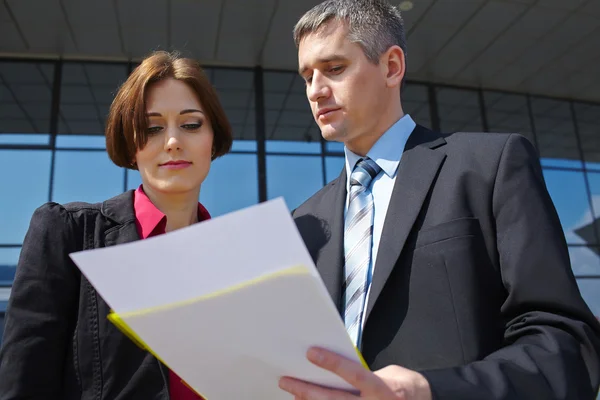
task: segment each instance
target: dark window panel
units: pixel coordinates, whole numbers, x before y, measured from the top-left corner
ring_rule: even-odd
[[[220,101],[222,105],[227,111],[232,109],[245,110],[249,108],[250,102],[254,95],[254,90],[228,89],[217,89]]]
[[[254,90],[253,71],[247,70],[212,68],[204,69],[216,90],[222,105],[232,127],[233,136],[235,140],[256,140],[256,134],[254,124],[254,117],[255,113],[254,104],[254,100],[255,94]]]
[[[534,145],[535,142],[529,114],[526,96],[518,94],[512,94],[500,92],[486,91],[484,94],[484,99],[488,129],[490,132],[511,133],[517,133],[527,137]]]
[[[65,62],[62,67],[60,102],[60,115],[58,127],[58,134],[97,135],[104,135],[105,124],[110,105],[120,86],[127,78],[127,64],[91,63],[85,63]]]
[[[104,131],[103,125],[100,120],[92,119],[85,120],[83,119],[70,119],[66,125],[63,121],[59,121],[59,131],[61,134],[84,135],[99,135]]]
[[[265,92],[265,110],[273,110],[277,111],[280,110],[286,98],[286,93],[274,92]]]
[[[401,99],[404,112],[410,115],[413,120],[418,124],[422,125],[430,129],[432,128],[431,116],[429,104],[428,90],[427,86],[418,84],[412,84],[408,83],[401,95]]]
[[[49,174],[51,159],[51,152],[44,150],[0,150],[0,181],[4,188],[10,188],[8,194],[0,195],[0,244],[21,244],[28,228],[31,217],[35,209],[48,201]]]
[[[34,84],[47,85],[48,89],[51,90],[52,80],[54,68],[54,64],[51,62],[22,62],[0,61],[0,73],[4,82],[7,82],[11,84]]]
[[[298,153],[306,153],[308,148],[316,148],[315,152],[320,152],[320,132],[313,118],[309,103],[306,97],[304,80],[293,72],[266,72],[264,77],[265,95],[265,116],[267,144],[267,151],[280,151],[284,148],[290,148],[289,144],[275,143],[281,141],[310,143],[296,147]]]
[[[267,71],[263,74],[265,75],[264,85],[265,91],[265,95],[268,93],[280,93],[285,94],[292,85],[294,80],[297,78],[294,76],[298,74],[291,72],[277,72]]]
[[[299,93],[301,94],[290,92],[287,98],[286,103],[286,110],[297,111],[308,112],[312,117],[312,112],[310,108],[310,104],[307,97],[305,92]]]
[[[581,229],[593,221],[591,209],[587,193],[585,180],[583,172],[563,170],[558,170],[544,169],[543,173],[547,188],[552,198],[554,205],[557,210],[564,233],[569,244],[598,244],[598,240],[593,229],[589,232],[582,233]]]
[[[535,97],[531,97],[531,104],[539,150],[543,165],[560,167],[581,168],[582,164],[575,134],[573,121],[569,103],[566,101]]]
[[[31,132],[38,132],[38,125],[33,120],[24,118],[18,119],[7,118],[0,121],[2,131],[0,134],[4,134],[5,132],[9,134]],[[25,138],[23,144],[27,144],[28,142]],[[22,133],[18,136],[14,136],[15,138],[23,135]],[[33,134],[38,136],[41,134],[35,133]]]
[[[440,87],[436,91],[436,95],[438,111],[440,122],[440,129],[444,132],[483,132],[483,127],[482,123],[478,92],[471,90]]]
[[[232,69],[222,68],[211,68],[211,81],[218,91],[225,89],[235,89],[249,92],[253,90],[253,71],[249,70]]]
[[[600,171],[600,105],[578,103],[574,103],[574,108],[579,135],[581,142],[586,168]]]
[[[49,133],[50,127],[50,115],[51,111],[54,64],[47,62],[16,62],[0,61],[0,133],[16,134],[27,133]],[[30,143],[25,139],[21,145]]]
[[[265,121],[266,125],[271,127],[271,128],[275,127],[278,121],[278,118],[282,109],[278,108],[276,109],[266,109],[265,112]]]
[[[18,106],[16,102],[3,102],[5,103],[0,103],[1,107],[0,108],[0,120],[13,119],[25,119],[26,115],[23,110],[20,106]]]

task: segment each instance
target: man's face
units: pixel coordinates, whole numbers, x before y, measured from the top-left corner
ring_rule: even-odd
[[[306,93],[316,122],[325,140],[342,142],[348,145],[355,141],[360,142],[364,135],[376,134],[373,130],[377,129],[378,113],[384,110],[388,98],[384,68],[369,61],[359,45],[348,40],[346,26],[338,22],[329,22],[318,31],[304,37],[299,43],[299,72],[306,82]]]

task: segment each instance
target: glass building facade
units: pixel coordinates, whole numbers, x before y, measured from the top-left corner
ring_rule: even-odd
[[[131,63],[52,61],[37,59],[0,59],[0,256],[0,296],[9,292],[21,247],[33,210],[47,201],[63,202],[76,201],[99,202],[141,184],[138,172],[115,167],[106,155],[103,131],[109,106],[117,89],[135,65]],[[420,124],[440,131],[517,132],[528,137],[539,150],[547,186],[558,212],[568,244],[573,269],[583,295],[595,314],[600,315],[600,230],[595,221],[600,214],[600,105],[524,94],[482,90],[409,81],[403,95],[404,109]],[[310,112],[302,80],[296,72],[274,70],[206,67],[206,72],[215,86],[233,127],[235,141],[231,153],[215,161],[203,186],[200,199],[214,217],[281,195],[291,210],[340,173],[344,160],[342,144],[324,142]],[[0,301],[0,327],[7,302]]]

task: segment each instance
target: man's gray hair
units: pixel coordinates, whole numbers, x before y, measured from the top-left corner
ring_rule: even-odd
[[[306,36],[317,31],[328,22],[335,20],[345,23],[348,29],[348,39],[352,42],[359,44],[367,58],[374,64],[378,64],[380,56],[392,46],[397,45],[402,49],[406,56],[406,39],[403,21],[399,10],[384,0],[326,0],[306,12],[295,25],[293,33],[294,41],[297,47],[302,39]]]

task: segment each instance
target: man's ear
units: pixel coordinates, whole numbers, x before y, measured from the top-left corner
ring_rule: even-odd
[[[380,61],[384,67],[386,82],[388,87],[400,87],[402,81],[405,75],[406,70],[405,57],[404,51],[398,46],[394,45],[389,48],[381,57]]]

